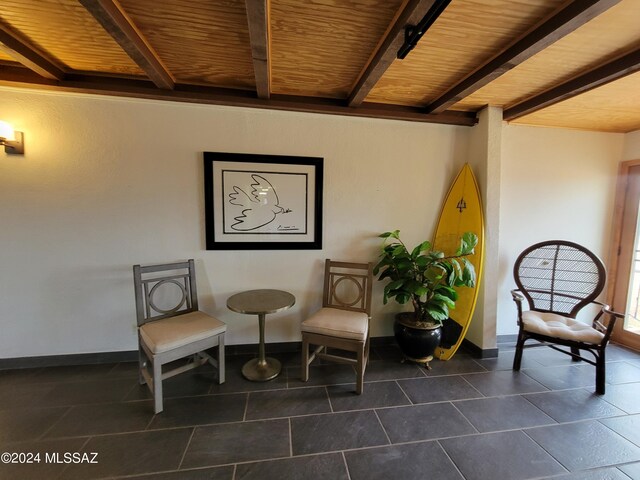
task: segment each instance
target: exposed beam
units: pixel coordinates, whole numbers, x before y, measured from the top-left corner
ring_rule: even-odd
[[[254,92],[229,89],[178,84],[174,90],[157,89],[151,81],[77,74],[67,74],[65,81],[55,82],[38,76],[24,68],[4,65],[0,64],[0,85],[56,91],[95,94],[182,102],[280,110],[362,117],[389,119],[466,126],[474,126],[477,122],[476,114],[472,112],[447,111],[440,114],[425,114],[423,108],[366,103],[357,108],[348,107],[343,100],[309,97],[300,97],[280,95],[272,95],[270,99],[256,99]]]
[[[0,49],[31,70],[46,78],[56,80],[62,80],[65,75],[62,69],[52,61],[48,59],[26,40],[22,38],[8,27],[0,22]]]
[[[570,33],[621,1],[619,0],[575,0],[566,3],[552,14],[531,29],[496,56],[473,72],[428,105],[425,110],[430,113],[437,113],[443,111],[497,78],[555,42]]]
[[[81,4],[87,9],[132,59],[146,74],[158,88],[167,89],[173,89],[175,81],[152,48],[141,33],[116,0],[80,0]]]
[[[405,41],[405,27],[408,25],[415,25],[422,19],[434,4],[436,0],[409,0],[407,4],[396,20],[383,41],[380,44],[372,59],[361,73],[358,81],[349,96],[348,103],[349,107],[355,107],[361,104],[372,89],[395,59],[398,51]]]
[[[405,26],[405,41],[398,51],[397,56],[398,59],[403,59],[415,48],[422,37],[439,17],[452,0],[436,0],[433,5],[422,19],[417,24]]]
[[[266,99],[270,98],[271,90],[270,35],[269,29],[270,23],[269,16],[269,0],[247,0],[246,4],[249,33],[255,77],[257,95],[259,98]]]
[[[503,116],[505,120],[510,121],[575,96],[631,74],[640,71],[640,49],[637,49],[612,61],[597,67],[573,79],[559,85],[509,108],[504,111]]]

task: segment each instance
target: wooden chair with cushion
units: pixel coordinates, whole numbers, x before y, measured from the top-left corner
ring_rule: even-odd
[[[512,291],[512,296],[517,305],[519,330],[513,366],[513,370],[519,371],[524,348],[546,345],[556,350],[571,356],[577,361],[583,360],[596,367],[596,393],[605,394],[605,349],[609,341],[616,318],[623,316],[610,310],[609,306],[595,300],[602,291],[606,281],[606,271],[603,263],[595,254],[580,245],[569,241],[553,240],[534,244],[521,253],[514,264],[514,278],[518,288]],[[596,305],[598,311],[590,325],[576,319],[578,312],[589,305]],[[540,342],[525,346],[525,342],[530,339]],[[523,311],[522,304],[526,299],[529,309]],[[580,352],[589,352],[593,357],[583,357]]]
[[[218,368],[218,381],[221,385],[225,380],[224,340],[226,329],[226,324],[198,309],[194,260],[182,262],[147,266],[134,265],[133,269],[139,344],[139,379],[141,384],[146,383],[153,396],[155,413],[160,413],[163,409],[162,380],[200,366],[208,362]],[[163,372],[163,365],[187,357],[187,362]],[[218,346],[217,359],[210,356],[205,350]]]
[[[372,263],[356,263],[332,261],[328,259],[325,262],[324,287],[322,308],[301,323],[302,337],[302,381],[309,381],[309,366],[316,357],[331,361],[354,365],[357,373],[356,393],[361,394],[363,390],[364,374],[369,354],[369,326],[371,310],[371,301],[373,270]],[[336,349],[346,353],[328,353],[327,348]],[[317,346],[310,356],[309,345]],[[356,356],[344,356],[347,352],[353,352]]]

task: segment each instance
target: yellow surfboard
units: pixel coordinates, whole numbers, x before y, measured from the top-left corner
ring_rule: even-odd
[[[460,244],[460,239],[463,233],[470,232],[475,233],[478,237],[478,242],[473,255],[466,258],[475,266],[477,278],[475,288],[461,287],[457,289],[459,295],[455,309],[450,310],[450,319],[444,322],[442,341],[435,353],[436,358],[447,360],[453,356],[464,339],[472,318],[478,296],[480,281],[482,273],[484,252],[484,223],[481,199],[476,180],[469,165],[465,164],[453,183],[446,197],[438,222],[433,242],[435,249],[443,251],[447,254],[454,254]]]

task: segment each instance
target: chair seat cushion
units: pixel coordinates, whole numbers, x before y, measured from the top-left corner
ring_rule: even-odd
[[[326,307],[321,309],[306,320],[302,322],[301,327],[302,332],[307,332],[336,337],[366,341],[368,330],[368,315],[362,312],[351,311]]]
[[[566,340],[583,342],[593,344],[599,344],[604,337],[603,333],[580,321],[549,312],[525,311],[522,315],[523,326],[525,331]]]
[[[149,322],[141,326],[139,330],[142,340],[152,353],[157,354],[166,352],[210,337],[214,337],[226,331],[226,324],[211,316],[203,312],[198,311],[185,314]]]

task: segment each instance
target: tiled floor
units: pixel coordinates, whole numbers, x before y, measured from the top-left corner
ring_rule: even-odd
[[[0,464],[0,479],[62,479],[129,478],[152,480],[338,479],[502,479],[558,478],[563,479],[640,479],[640,355],[613,345],[608,348],[607,393],[603,396],[593,395],[594,369],[546,348],[525,351],[522,372],[511,372],[513,350],[502,349],[498,359],[477,360],[461,353],[449,362],[433,362],[430,372],[413,364],[400,364],[398,351],[392,346],[373,348],[363,396],[353,394],[355,376],[350,366],[320,365],[311,368],[311,379],[306,385],[299,380],[298,354],[278,355],[285,367],[281,376],[268,383],[250,383],[242,378],[239,370],[248,357],[228,357],[226,384],[216,385],[210,368],[166,380],[165,411],[154,417],[146,387],[138,386],[135,364],[99,365],[0,372],[0,452],[29,453],[35,464]],[[93,459],[98,463],[73,463]],[[31,457],[16,455],[16,461]]]

